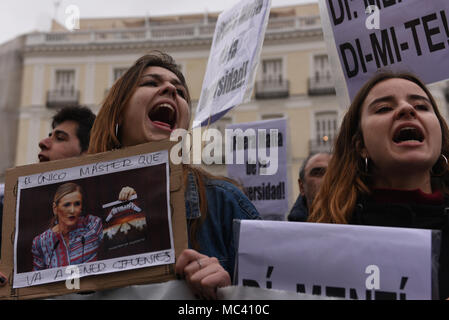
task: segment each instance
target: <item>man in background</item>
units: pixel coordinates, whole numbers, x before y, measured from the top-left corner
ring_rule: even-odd
[[[300,169],[298,182],[300,193],[288,216],[288,221],[306,222],[307,220],[312,203],[320,187],[324,175],[327,169],[331,154],[327,153],[310,154],[303,162]]]
[[[48,134],[50,135],[39,142],[39,147],[42,151],[38,154],[39,162],[49,161],[79,156],[87,152],[90,136],[90,132],[96,117],[94,113],[89,108],[81,106],[76,106],[72,107],[67,107],[62,109],[55,114],[52,121],[52,131]]]
[[[89,145],[90,136],[90,132],[96,117],[94,113],[89,108],[82,106],[69,106],[61,109],[52,117],[52,130],[47,137],[41,140],[38,145],[41,151],[38,155],[39,162],[51,161],[61,159],[79,156],[86,153]],[[1,247],[1,242],[3,206],[3,191],[0,195],[1,199],[0,206],[0,249]],[[0,286],[6,284],[6,276],[0,272]],[[0,193],[1,191],[4,186],[0,186]]]

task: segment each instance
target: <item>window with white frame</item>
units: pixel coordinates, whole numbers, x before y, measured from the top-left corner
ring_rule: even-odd
[[[314,74],[314,79],[318,82],[329,82],[331,79],[332,75],[331,68],[327,54],[321,54],[319,55],[315,55],[313,60]]]
[[[327,54],[318,54],[313,56],[313,61],[312,72],[311,76],[309,80],[309,95],[326,95],[335,94],[335,89],[333,80],[332,75],[332,69]]]
[[[283,78],[283,70],[282,59],[278,58],[280,59],[264,59],[262,62],[262,80],[265,82],[278,82],[278,83],[282,82]]]
[[[289,93],[288,81],[285,79],[283,62],[283,58],[270,58],[268,59],[263,59],[261,62],[261,67],[259,71],[258,80],[255,87],[256,91],[256,99],[266,99],[283,98],[288,97]]]
[[[63,68],[59,69],[52,70],[52,84],[50,90],[47,91],[46,106],[49,108],[60,108],[67,105],[77,105],[79,102],[79,92],[76,87],[76,69],[70,69]]]
[[[327,112],[319,112],[315,114],[315,121],[316,141],[315,141],[318,146],[323,145],[331,145],[337,133],[337,111],[329,111]]]
[[[74,92],[75,88],[75,70],[56,70],[55,75],[55,88],[54,86],[55,91],[62,92]]]
[[[129,68],[123,67],[113,68],[113,83],[119,79],[128,69]]]

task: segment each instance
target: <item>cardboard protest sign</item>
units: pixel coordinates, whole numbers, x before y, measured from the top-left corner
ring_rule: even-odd
[[[233,149],[226,152],[227,156],[232,153],[234,158],[232,162],[227,162],[227,168],[228,176],[241,183],[247,196],[256,207],[261,216],[265,219],[272,220],[284,220],[288,209],[287,153],[287,119],[279,119],[229,125],[226,128],[226,132],[233,132],[229,136],[230,142],[226,144]],[[243,152],[243,157],[238,154]],[[238,162],[239,157],[243,160]]]
[[[351,101],[359,89],[377,70],[382,69],[411,72],[417,75],[426,83],[432,83],[449,78],[449,2],[445,0],[424,1],[420,0],[363,0],[358,1],[340,0],[320,0],[321,12],[325,27],[330,21],[330,26],[349,95]],[[325,33],[330,31],[324,28]]]
[[[174,279],[174,265],[176,256],[187,247],[184,195],[182,181],[182,168],[169,162],[169,150],[174,144],[170,142],[156,142],[104,153],[19,167],[6,171],[5,208],[3,219],[2,259],[0,263],[0,270],[9,275],[9,285],[0,289],[0,298],[13,299],[42,297],[125,286],[135,284],[158,282]],[[122,191],[130,192],[131,197],[119,200],[119,195]]]
[[[269,221],[242,221],[236,222],[241,226],[238,235],[238,252],[237,285],[250,286],[349,299],[372,300],[383,299],[406,300],[438,298],[437,273],[433,265],[438,263],[440,231],[416,229],[312,223]]]
[[[193,123],[194,128],[217,120],[231,108],[249,100],[251,96],[264,37],[271,5],[271,0],[242,0],[228,10],[221,13],[218,18],[212,43],[200,98]]]

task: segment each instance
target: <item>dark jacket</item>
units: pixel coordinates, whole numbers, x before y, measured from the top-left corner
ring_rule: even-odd
[[[445,299],[449,297],[449,197],[443,195],[439,191],[429,196],[423,193],[419,190],[406,191],[398,190],[375,190],[372,196],[367,196],[361,197],[357,203],[355,211],[348,224],[394,227],[415,228],[423,229],[442,230],[438,274],[438,281],[439,295],[440,299]]]
[[[306,222],[308,217],[308,210],[306,200],[302,195],[299,195],[288,216],[288,221]]]

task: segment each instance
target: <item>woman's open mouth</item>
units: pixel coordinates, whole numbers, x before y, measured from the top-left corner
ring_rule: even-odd
[[[404,126],[404,127],[397,129],[393,137],[393,141],[398,144],[406,142],[418,142],[420,143],[424,141],[424,135],[420,128],[412,126]]]
[[[51,160],[46,156],[41,153],[40,152],[38,156],[39,162],[46,162]]]
[[[148,116],[151,122],[158,127],[163,129],[172,131],[175,127],[176,123],[176,109],[168,103],[163,103],[154,107],[149,111]]]

